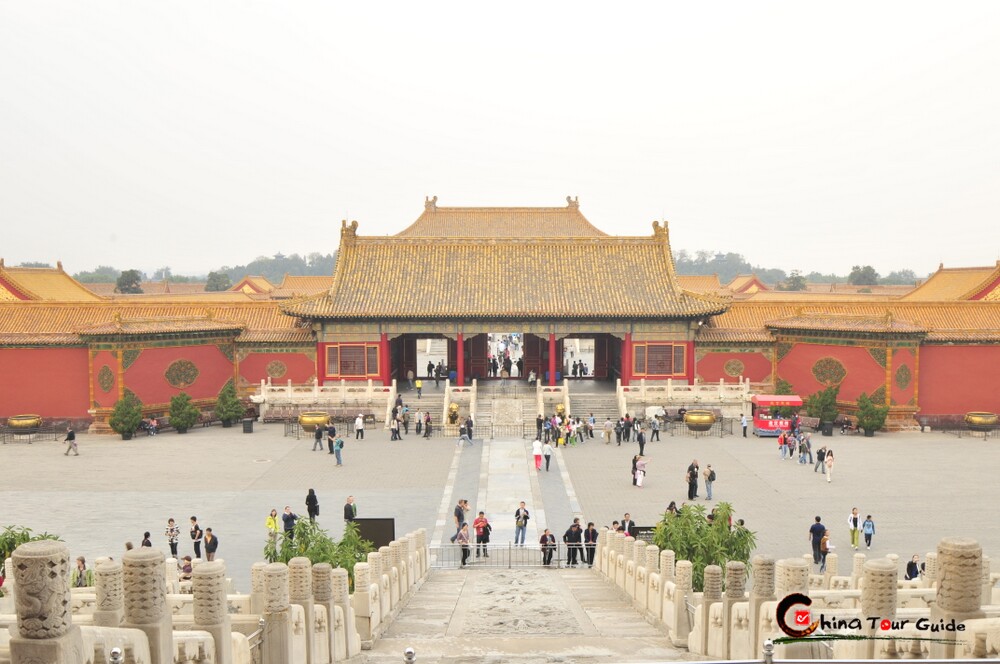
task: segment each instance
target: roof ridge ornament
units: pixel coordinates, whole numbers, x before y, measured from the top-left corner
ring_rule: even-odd
[[[579,209],[579,203],[578,196],[575,197],[567,196],[566,195],[567,207],[571,209]]]
[[[341,241],[341,246],[353,246],[356,244],[358,223],[355,219],[349,225],[346,219],[342,220]]]
[[[435,212],[437,209],[437,202],[438,198],[435,194],[432,198],[425,196],[425,211]]]
[[[669,230],[667,221],[663,222],[662,227],[659,221],[653,220],[652,225],[654,232],[654,239],[662,241],[669,241]]]

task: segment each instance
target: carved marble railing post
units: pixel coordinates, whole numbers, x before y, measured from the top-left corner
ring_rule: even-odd
[[[863,575],[863,571],[866,558],[866,554],[858,552],[853,554],[852,562],[851,583],[851,588],[859,588],[859,581]]]
[[[415,582],[411,553],[411,540],[409,536],[404,536],[399,539],[400,545],[400,564],[402,568],[401,579],[401,585],[403,588],[402,595],[408,595]]]
[[[984,554],[982,557],[982,588],[981,605],[988,605],[992,604],[992,585],[990,577],[991,573],[991,567],[990,558]]]
[[[733,606],[737,603],[746,601],[746,565],[738,561],[730,561],[726,563],[725,576],[725,593],[723,599],[723,616],[722,620],[723,634],[723,651],[720,656],[725,659],[730,659],[730,644],[733,610]]]
[[[264,612],[265,600],[265,570],[268,564],[264,562],[255,562],[251,567],[251,582],[250,605],[251,613],[259,615]]]
[[[312,565],[309,559],[304,557],[295,557],[288,562],[289,584],[289,603],[300,606],[304,612],[306,656],[306,664],[316,664],[315,623],[315,613],[313,603],[312,574]]]
[[[779,600],[792,593],[800,593],[808,596],[810,571],[812,564],[812,559],[796,558],[778,560],[776,567],[776,596]],[[775,655],[783,659],[810,659],[818,656],[810,643],[793,643],[776,646]],[[786,616],[789,621],[791,616]]]
[[[398,589],[399,599],[403,600],[406,596],[408,589],[406,582],[406,574],[403,553],[402,544],[399,540],[395,540],[390,543],[390,557],[391,563],[396,572],[396,582]]]
[[[263,616],[265,623],[262,642],[262,664],[286,664],[293,661],[294,652],[293,641],[293,628],[289,592],[289,571],[286,565],[279,563],[270,563],[264,570],[264,609]]]
[[[600,573],[606,575],[607,563],[608,538],[609,532],[608,527],[604,526],[600,528],[595,551],[595,568]]]
[[[660,552],[659,568],[662,582],[673,581],[675,574],[676,555],[674,551],[668,549]]]
[[[378,633],[378,627],[380,623],[379,592],[371,577],[371,568],[368,563],[357,563],[354,568],[355,588],[352,601],[356,616],[356,622],[363,649],[370,649],[373,642]]]
[[[925,587],[931,588],[936,587],[938,579],[938,555],[936,551],[932,552],[928,552],[925,557],[925,568],[924,583]]]
[[[8,576],[13,578],[17,589],[15,600],[17,619],[16,628],[10,628],[10,660],[12,664],[83,664],[83,645],[80,627],[72,625],[70,581],[70,555],[67,546],[60,542],[45,540],[22,544],[16,548],[6,566]]]
[[[194,629],[210,632],[215,642],[215,663],[220,664],[231,664],[233,660],[232,651],[231,622],[228,611],[225,564],[213,561],[202,564],[193,572],[192,581]]]
[[[389,604],[391,608],[395,608],[398,604],[399,600],[398,575],[394,571],[394,567],[392,561],[392,548],[389,546],[381,546],[378,551],[381,557],[382,569],[382,574],[388,577],[389,581]],[[377,585],[380,585],[380,581],[373,576],[371,581]],[[384,592],[384,588],[380,589]]]
[[[648,544],[645,548],[645,566],[647,570],[647,573],[659,572],[660,550],[656,545]]]
[[[693,571],[692,563],[686,560],[676,561],[675,569],[673,603],[673,624],[669,625],[671,643],[677,647],[687,647],[691,624],[687,607],[688,596],[692,594]]]
[[[832,552],[827,554],[826,565],[823,580],[823,588],[828,590],[831,586],[831,580],[833,576],[837,576],[839,571],[839,559],[838,554]]]
[[[938,578],[936,602],[931,608],[930,614],[932,623],[942,620],[946,623],[953,619],[957,622],[985,617],[981,605],[982,548],[974,539],[954,537],[942,539],[937,546]],[[951,659],[956,657],[959,647],[951,643],[940,643],[932,642],[929,646],[929,658]]]
[[[891,562],[895,567],[897,571],[897,578],[899,577],[900,559],[898,554],[890,553],[884,557]]]
[[[348,657],[353,657],[361,652],[361,642],[357,627],[356,616],[351,601],[349,590],[349,576],[347,570],[342,568],[334,568],[332,572],[333,586],[333,601],[341,611],[344,619],[346,640],[345,647]]]
[[[166,595],[163,553],[150,548],[139,548],[125,552],[123,559],[124,578],[125,616],[123,626],[142,630],[147,636],[152,664],[173,664],[172,618],[166,604]]]
[[[379,587],[379,604],[376,608],[381,618],[387,618],[390,614],[392,609],[391,596],[391,567],[388,560],[380,552],[370,552],[366,555],[370,570],[371,582]]]
[[[419,561],[420,561],[418,576],[422,579],[426,574],[429,568],[429,554],[427,549],[426,536],[426,529],[421,528],[416,531],[416,547]]]
[[[710,624],[709,617],[712,605],[722,601],[722,568],[717,565],[707,565],[704,570],[704,589],[702,595],[702,602],[695,609],[695,619],[692,632],[689,636],[688,645],[690,652],[703,655],[707,654],[709,628]]]
[[[170,557],[165,560],[164,566],[167,594],[180,593],[180,588],[178,567],[176,558]]]
[[[751,652],[755,653],[760,652],[760,641],[762,637],[760,633],[760,627],[762,608],[763,603],[777,600],[775,592],[775,561],[773,557],[764,555],[757,555],[752,560],[752,566],[753,582],[751,587],[749,605],[749,627]]]
[[[872,627],[867,618],[879,618],[892,619],[896,616],[897,596],[897,570],[895,565],[887,559],[875,559],[865,562],[861,595],[862,633],[867,636],[878,635],[879,626]],[[860,659],[875,659],[875,640],[861,640],[856,642],[854,656]]]
[[[337,607],[334,601],[334,594],[333,567],[328,563],[317,563],[312,566],[312,584],[313,600],[315,605],[324,607],[327,616],[328,628],[326,633],[329,641],[327,647],[331,661],[346,658],[346,648],[338,656],[337,651],[337,630],[344,631],[344,618],[342,614],[338,625],[337,614]]]
[[[120,562],[105,559],[95,564],[94,573],[96,597],[96,603],[93,620],[95,626],[104,627],[120,627],[124,616],[124,593],[123,568]]]

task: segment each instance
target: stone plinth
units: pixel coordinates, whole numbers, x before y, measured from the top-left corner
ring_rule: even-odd
[[[167,609],[164,564],[164,557],[161,551],[143,547],[125,552],[123,559],[125,614],[123,626],[142,630],[147,636],[152,664],[173,664],[172,622],[170,613]]]

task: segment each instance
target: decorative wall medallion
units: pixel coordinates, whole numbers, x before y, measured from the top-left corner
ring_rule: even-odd
[[[835,385],[841,383],[846,376],[846,370],[841,362],[835,358],[831,357],[824,357],[816,361],[812,368],[812,373],[817,381],[825,385]]]
[[[102,391],[106,393],[111,391],[114,386],[114,382],[115,380],[113,371],[105,364],[99,371],[97,376],[98,384]]]
[[[725,364],[723,370],[728,376],[735,377],[743,376],[745,369],[745,365],[740,359],[730,359]]]
[[[909,385],[912,379],[912,375],[910,369],[905,365],[901,365],[897,370],[895,376],[897,386],[901,389],[906,389]]]
[[[287,372],[287,367],[285,363],[279,360],[273,360],[266,365],[266,374],[272,378],[282,378]]]
[[[193,362],[181,359],[175,361],[169,365],[164,374],[167,381],[172,387],[179,389],[185,389],[194,383],[199,375],[199,370]]]

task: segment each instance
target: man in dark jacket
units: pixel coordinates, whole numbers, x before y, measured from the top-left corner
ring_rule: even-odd
[[[357,508],[353,496],[348,496],[347,500],[344,506],[344,520],[349,523],[355,521],[357,514]]]
[[[578,552],[582,552],[582,536],[583,534],[577,519],[564,534],[563,540],[567,547],[568,561],[568,565],[572,567],[577,565]]]

